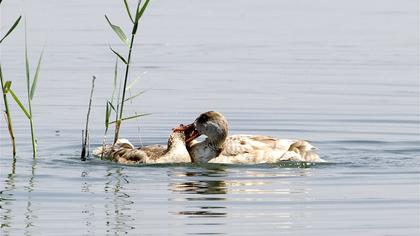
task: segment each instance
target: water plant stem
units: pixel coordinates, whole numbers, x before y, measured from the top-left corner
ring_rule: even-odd
[[[34,129],[33,117],[32,110],[32,106],[31,99],[32,101],[31,90],[30,73],[28,55],[27,44],[26,25],[26,21],[25,24],[25,71],[27,83],[27,95],[28,105],[29,119],[31,135],[31,139],[33,152],[33,157],[35,160],[37,152],[37,147]]]
[[[11,117],[10,112],[9,106],[7,98],[7,94],[5,90],[2,72],[1,65],[0,63],[0,79],[2,90],[3,97],[5,108],[4,114],[6,119],[7,124],[10,138],[12,146],[12,153],[14,158],[16,155],[16,147],[15,138],[13,130],[12,121]]]
[[[37,147],[35,135],[34,129],[33,118],[32,109],[32,105],[30,95],[29,82],[28,85],[28,96],[28,109],[30,117],[29,122],[30,124],[31,138],[33,153],[33,158],[36,158],[37,151]]]
[[[16,155],[16,146],[12,123],[9,106],[7,98],[7,92],[5,86],[6,86],[3,80],[3,77],[1,67],[1,63],[0,66],[0,79],[2,90],[3,99],[5,107],[4,115],[5,115],[6,122],[8,127],[9,135],[11,140],[12,146],[12,152],[14,158]],[[19,16],[15,21],[14,23],[6,33],[0,40],[0,45],[7,37],[7,36],[11,34],[18,25],[22,17],[23,16]],[[3,0],[0,0],[0,5],[2,1]],[[10,86],[10,82],[9,85],[7,86]]]
[[[88,130],[89,120],[91,108],[94,89],[94,85],[96,78],[94,75],[92,79],[92,84],[90,93],[90,97],[88,109],[86,121],[86,123],[83,141],[81,156],[81,160],[84,161],[86,160],[86,152],[87,154],[88,157],[89,155],[89,153],[87,153],[86,150],[87,145],[88,141],[88,136],[89,131]]]
[[[116,105],[117,109],[114,109],[114,105],[112,107],[116,114],[116,120],[113,122],[106,122],[106,129],[110,123],[115,123],[115,128],[113,144],[115,144],[119,138],[119,134],[122,123],[122,121],[136,118],[146,115],[144,114],[127,117],[123,117],[124,107],[125,102],[131,98],[127,99],[126,100],[127,83],[129,76],[130,65],[132,53],[135,37],[138,27],[139,22],[150,1],[151,0],[146,0],[142,6],[141,1],[142,0],[138,0],[135,12],[134,18],[130,11],[129,6],[126,0],[124,0],[124,4],[128,15],[132,24],[131,36],[131,40],[129,40],[124,32],[120,27],[116,25],[111,23],[110,19],[105,15],[107,21],[112,29],[123,43],[128,46],[128,54],[126,59],[120,54],[116,51],[110,47],[111,51],[121,60],[126,64],[125,71],[124,81],[122,89],[122,96],[120,101],[118,101]],[[111,103],[107,103],[107,107],[113,104]],[[107,120],[109,117],[109,113],[106,114]]]
[[[133,45],[134,40],[135,36],[135,33],[133,33],[131,37],[129,49],[128,54],[126,67],[124,81],[122,93],[121,104],[119,111],[119,115],[116,125],[114,140],[114,144],[116,143],[119,137],[119,132],[121,125],[122,122],[121,122],[123,115],[123,110],[125,99],[126,89],[128,78],[130,66],[131,56]]]

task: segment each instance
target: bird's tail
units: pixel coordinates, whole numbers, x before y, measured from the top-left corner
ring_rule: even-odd
[[[118,150],[125,149],[129,150],[134,149],[134,147],[129,140],[125,139],[118,139],[116,143],[113,145],[106,145],[98,147],[92,152],[94,156],[107,159],[112,159],[114,152],[115,154]]]
[[[293,156],[301,161],[312,162],[325,162],[324,160],[320,158],[316,151],[318,149],[308,142],[304,140],[297,140],[297,141],[293,143],[290,147],[288,151],[289,152],[295,153],[295,155],[291,155],[289,156]]]

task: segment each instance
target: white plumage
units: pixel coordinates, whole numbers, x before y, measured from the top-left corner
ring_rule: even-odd
[[[193,141],[187,144],[188,149],[194,162],[205,163],[221,163],[244,164],[273,163],[281,161],[294,161],[317,162],[325,162],[317,154],[313,145],[304,140],[279,139],[268,136],[258,135],[237,135],[227,136],[228,131],[227,120],[222,114],[214,111],[210,111],[200,115],[193,124],[180,127],[187,132],[191,132],[189,129],[195,128],[192,133],[196,132],[197,136],[202,134],[208,137],[202,142]]]

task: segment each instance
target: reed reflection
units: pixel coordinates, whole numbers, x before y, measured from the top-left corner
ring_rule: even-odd
[[[4,189],[0,189],[0,218],[1,220],[0,227],[2,234],[7,235],[9,235],[9,229],[12,227],[14,219],[13,216],[14,216],[13,211],[13,205],[14,199],[12,191],[15,190],[16,186],[15,180],[16,176],[15,172],[16,170],[16,158],[13,158],[11,168],[11,172],[6,176],[8,177],[4,180],[5,184]]]
[[[123,168],[111,168],[107,170],[107,175],[108,181],[105,183],[104,190],[107,195],[104,208],[105,209],[107,233],[113,233],[117,235],[126,234],[130,231],[134,229],[135,218],[133,216],[132,208],[133,202],[129,194],[125,192],[126,186],[130,184],[128,176],[124,173]]]
[[[85,170],[83,170],[81,174],[82,179],[81,190],[82,193],[86,193],[90,196],[87,196],[84,205],[83,203],[83,207],[82,214],[84,215],[83,219],[87,228],[86,230],[88,235],[93,234],[95,230],[94,224],[95,214],[93,203],[93,194],[91,191],[91,184],[89,184],[89,173]]]
[[[31,193],[35,190],[36,187],[35,182],[36,184],[35,178],[36,174],[35,172],[37,164],[37,163],[36,159],[33,159],[31,165],[31,173],[27,186],[25,186],[25,190],[26,189],[28,193],[28,197],[25,212],[24,214],[25,218],[25,227],[24,234],[27,235],[31,235],[31,230],[33,226],[34,228],[34,220],[38,218],[36,208],[35,210],[33,206],[32,195]]]

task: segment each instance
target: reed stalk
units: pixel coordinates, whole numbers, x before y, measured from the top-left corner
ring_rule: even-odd
[[[6,121],[10,138],[12,146],[12,154],[14,158],[16,155],[16,145],[14,133],[13,128],[12,121],[10,113],[9,104],[8,102],[6,89],[3,76],[1,66],[1,62],[0,65],[0,79],[2,90],[3,99],[5,108],[4,114]],[[11,34],[18,25],[21,19],[20,15],[2,38],[1,36],[0,43],[0,44]],[[2,1],[0,0],[0,5]],[[10,86],[10,82],[9,85],[7,86]]]
[[[115,127],[114,138],[113,143],[115,144],[119,138],[119,134],[122,123],[125,120],[136,118],[147,114],[142,114],[123,118],[124,110],[124,104],[127,100],[126,98],[127,82],[129,77],[130,65],[131,61],[134,42],[138,27],[139,22],[142,16],[148,5],[150,0],[146,0],[142,6],[141,1],[142,0],[138,0],[134,19],[131,13],[127,0],[124,0],[124,4],[129,18],[132,24],[131,37],[130,41],[122,30],[119,26],[112,24],[108,17],[105,15],[107,21],[113,30],[123,43],[128,46],[127,59],[126,59],[118,52],[111,48],[111,51],[116,54],[119,59],[126,65],[125,68],[124,81],[123,83],[121,100],[117,104],[116,116],[116,120],[110,123],[115,123]]]
[[[10,113],[9,105],[5,88],[5,84],[4,84],[2,72],[1,65],[0,63],[0,78],[2,90],[3,97],[5,108],[5,109],[4,113],[8,129],[11,142],[12,146],[12,153],[14,158],[16,155],[16,148],[15,137],[14,135],[12,121]]]
[[[25,70],[27,93],[28,108],[27,110],[18,97],[14,92],[11,87],[12,81],[6,81],[4,88],[4,93],[11,95],[14,100],[28,119],[30,124],[31,138],[33,154],[33,158],[35,159],[37,155],[37,141],[35,136],[33,116],[32,107],[32,101],[34,97],[35,92],[39,75],[43,54],[43,49],[39,57],[35,73],[32,82],[30,78],[30,71],[28,55],[27,39],[26,30],[25,26]]]
[[[94,89],[94,85],[96,78],[94,75],[92,79],[92,84],[91,88],[89,104],[88,109],[86,121],[84,136],[84,138],[82,138],[83,146],[82,144],[81,160],[84,161],[86,160],[86,153],[87,153],[87,156],[89,156],[89,152],[86,152],[86,150],[89,138],[89,131],[88,127],[89,123],[89,119],[90,115],[93,95]]]
[[[38,63],[32,83],[31,82],[30,75],[30,71],[28,55],[27,37],[27,33],[26,26],[25,27],[25,71],[27,86],[27,99],[28,103],[29,119],[31,135],[31,139],[33,152],[33,158],[36,158],[37,154],[37,142],[34,129],[33,115],[32,108],[32,102],[34,95],[38,79],[39,71],[42,59],[43,53],[43,51],[42,51],[38,61]]]
[[[114,101],[115,92],[117,88],[118,70],[118,57],[115,62],[114,73],[113,86],[112,95],[110,100],[107,100],[106,106],[105,121],[105,128],[103,142],[102,147],[104,151],[108,130],[109,128],[110,118],[112,110],[114,110],[118,117],[118,114],[113,105]],[[102,160],[104,152],[102,152],[101,157]],[[119,94],[118,96],[118,101],[119,99]],[[118,105],[117,108],[118,110]],[[117,116],[116,119],[118,118]]]
[[[124,83],[122,93],[121,103],[120,109],[119,118],[116,124],[115,134],[114,139],[114,143],[118,140],[119,136],[119,132],[121,125],[121,119],[123,115],[123,111],[125,99],[126,90],[129,72],[130,66],[132,49],[135,36],[135,32],[131,37],[130,44],[125,72]]]

